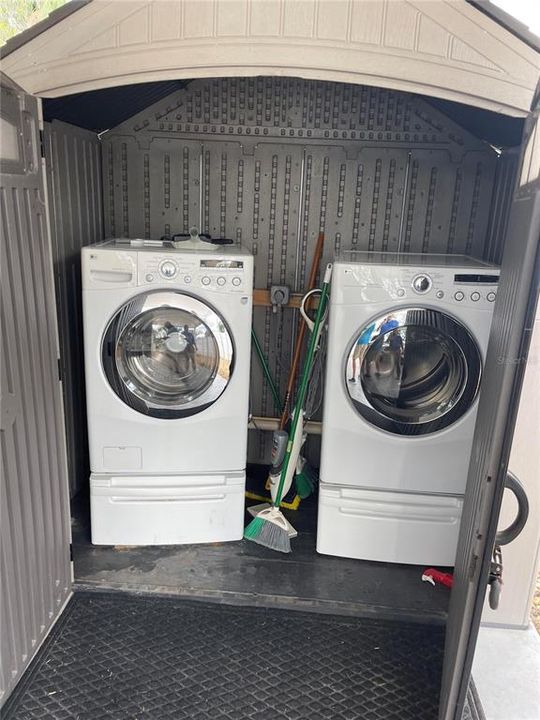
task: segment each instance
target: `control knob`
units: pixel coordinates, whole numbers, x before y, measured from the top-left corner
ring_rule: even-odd
[[[413,279],[412,284],[413,290],[419,294],[423,294],[429,291],[432,285],[432,280],[428,275],[424,274],[419,274]]]
[[[175,263],[169,260],[164,260],[160,265],[160,273],[164,278],[169,279],[174,278],[177,273],[177,267]]]

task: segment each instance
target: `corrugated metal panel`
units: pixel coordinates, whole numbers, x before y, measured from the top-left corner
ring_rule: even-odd
[[[57,359],[57,334],[51,254],[47,225],[38,141],[37,105],[35,101],[2,86],[3,135],[0,190],[1,218],[2,299],[1,312],[2,331],[1,502],[1,675],[0,702],[4,701],[28,664],[59,613],[70,592],[71,581],[69,555],[70,534],[64,429]]]
[[[284,283],[297,290],[303,289],[319,231],[325,231],[326,241],[323,264],[344,250],[355,249],[483,255],[497,153],[418,97],[383,89],[282,78],[232,79],[196,81],[103,135],[103,169],[106,235],[156,238],[196,226],[215,236],[225,235],[246,246],[255,254],[255,286],[261,288]],[[271,310],[255,309],[254,324],[274,374],[284,391],[295,326],[293,313],[273,314]],[[251,405],[255,415],[273,415],[273,403],[257,363],[252,368]],[[269,449],[268,434],[259,433],[258,445],[251,434],[249,461],[268,460]]]
[[[70,487],[72,496],[88,483],[89,471],[87,440],[85,387],[82,363],[83,347],[80,265],[80,247],[103,240],[103,227],[101,153],[99,140],[94,133],[57,121],[45,124],[44,135],[57,301],[60,333],[60,348],[65,407]]]
[[[327,0],[264,2],[257,0],[230,2],[223,0],[171,0],[158,2],[126,0],[122,2],[92,2],[9,54],[4,61],[6,71],[27,90],[47,98],[108,87],[152,81],[234,76],[287,75],[322,80],[351,82],[422,93],[518,116],[526,114],[536,85],[540,61],[538,53],[463,0],[424,2],[417,0]]]

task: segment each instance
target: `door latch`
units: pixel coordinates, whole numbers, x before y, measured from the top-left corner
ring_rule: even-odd
[[[500,597],[502,589],[503,581],[502,577],[503,573],[502,551],[500,545],[495,545],[492,556],[488,581],[489,589],[489,605],[492,610],[496,610],[498,609]]]
[[[524,487],[514,474],[508,471],[505,480],[505,487],[513,493],[518,505],[518,509],[516,517],[510,526],[498,532],[496,536],[490,567],[490,571],[488,579],[489,591],[489,605],[494,610],[498,609],[503,582],[502,578],[503,570],[502,552],[501,546],[506,545],[514,541],[522,531],[527,521],[529,513],[529,502]]]

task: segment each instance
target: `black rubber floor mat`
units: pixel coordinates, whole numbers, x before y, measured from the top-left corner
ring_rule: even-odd
[[[149,720],[326,720],[434,720],[437,716],[444,632],[440,627],[313,614],[293,611],[238,607],[117,593],[89,593],[76,593],[60,621],[5,708],[4,720]]]
[[[475,685],[472,678],[468,689],[466,701],[462,716],[462,720],[486,720],[482,705]]]

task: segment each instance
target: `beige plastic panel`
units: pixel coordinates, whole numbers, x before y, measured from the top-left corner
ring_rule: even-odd
[[[279,75],[364,84],[404,90],[452,100],[513,115],[524,115],[529,108],[540,69],[540,55],[463,0],[282,0],[186,0],[147,2],[94,0],[10,54],[4,61],[4,70],[28,91],[46,98],[118,85],[172,79],[233,76]]]
[[[38,103],[21,92],[0,75],[2,116],[15,133],[3,137],[0,161],[0,263],[2,269],[0,308],[1,340],[0,475],[0,706],[4,703],[59,615],[71,591],[69,503],[63,409],[58,369],[57,321],[55,310],[53,267],[46,212],[47,205],[39,148]]]

